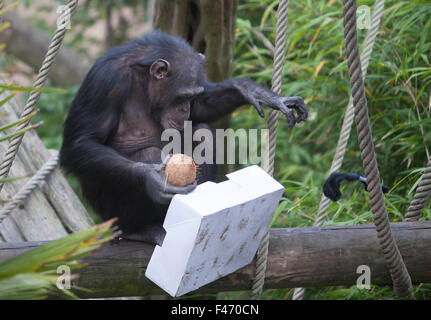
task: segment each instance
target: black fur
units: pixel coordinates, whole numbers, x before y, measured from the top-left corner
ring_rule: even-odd
[[[149,159],[158,159],[161,145],[159,135],[165,127],[160,118],[174,119],[176,124],[183,121],[181,110],[188,106],[190,120],[198,127],[222,117],[244,104],[251,103],[259,110],[261,104],[280,110],[287,115],[290,126],[307,118],[307,108],[300,97],[283,98],[247,79],[237,79],[216,83],[206,81],[204,61],[185,41],[157,31],[111,49],[96,61],[84,80],[72,104],[65,123],[63,141],[60,156],[61,165],[70,173],[74,174],[80,182],[84,196],[97,213],[106,219],[118,216],[120,229],[126,234],[143,232],[148,234],[153,225],[160,229],[171,197],[176,193],[186,193],[192,191],[195,186],[163,189],[164,176],[161,170],[147,164]],[[169,72],[156,79],[150,68],[160,59],[168,62]],[[204,167],[198,183],[215,179],[215,163]],[[179,92],[191,89],[200,94],[180,96]],[[150,235],[147,241],[159,243],[161,237]],[[296,119],[289,107],[295,109],[299,115]]]

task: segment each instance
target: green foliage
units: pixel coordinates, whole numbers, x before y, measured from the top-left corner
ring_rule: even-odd
[[[309,105],[310,117],[307,123],[288,132],[286,122],[280,117],[276,155],[275,177],[286,187],[286,191],[273,220],[273,227],[300,227],[312,225],[317,211],[322,191],[321,187],[326,179],[334,153],[350,91],[343,40],[342,1],[290,1],[287,36],[287,56],[283,70],[282,96],[301,95]],[[385,197],[391,221],[402,221],[427,160],[426,147],[431,147],[431,122],[429,113],[431,104],[431,66],[429,61],[431,49],[431,3],[422,0],[408,1],[388,0],[370,63],[365,84],[373,134],[382,182],[393,187]],[[272,69],[272,49],[270,44],[274,43],[277,1],[267,0],[240,1],[235,54],[234,77],[249,77],[270,87]],[[336,203],[332,203],[328,211],[326,225],[338,225],[368,223],[372,222],[368,195],[360,184],[344,186],[342,199]],[[330,288],[308,290],[306,299],[359,299],[394,298],[391,289],[374,288],[367,292],[353,288]],[[351,134],[342,171],[363,173],[355,127]],[[232,122],[235,127],[265,127],[264,123],[250,106],[234,114]],[[263,297],[270,299],[291,298],[292,291],[284,290],[267,290]],[[417,297],[430,298],[428,284],[415,288]],[[364,40],[367,30],[358,30],[360,44]],[[430,219],[431,213],[429,205],[422,219]],[[372,8],[374,1],[358,1],[358,5],[367,4]]]
[[[40,123],[29,125],[26,128],[16,131],[15,127],[27,121],[29,121],[36,115],[38,111],[35,111],[27,116],[14,122],[8,123],[0,127],[0,132],[2,135],[0,138],[0,142],[4,142],[12,138],[23,134],[27,132],[40,126]],[[19,87],[8,84],[0,84],[0,109],[9,101],[14,98],[19,91],[27,91],[28,88]],[[10,182],[19,179],[28,178],[26,177],[9,177],[0,179],[0,183]],[[0,111],[0,117],[4,117],[5,113]],[[12,93],[8,92],[12,91]]]
[[[57,282],[60,275],[57,271],[59,266],[66,266],[72,270],[80,268],[85,265],[78,261],[83,258],[99,247],[103,243],[112,239],[113,235],[110,230],[114,221],[110,220],[102,224],[80,232],[74,233],[66,237],[53,241],[47,243],[0,264],[0,299],[6,299],[10,300],[15,299],[43,299],[51,296],[76,299],[75,293],[66,288],[62,289],[57,287]],[[74,287],[75,292],[83,289],[82,288]],[[72,274],[70,280],[74,278]]]
[[[301,95],[308,103],[310,114],[308,122],[289,131],[285,122],[280,117],[276,155],[275,177],[287,188],[272,222],[272,227],[301,227],[313,225],[322,192],[321,188],[327,176],[334,153],[350,92],[343,39],[342,0],[327,0],[321,1],[303,0],[289,2],[287,41],[287,56],[283,70],[282,96]],[[380,29],[371,59],[365,84],[373,134],[382,181],[393,188],[385,197],[391,221],[401,221],[408,207],[426,163],[427,153],[425,147],[431,148],[431,132],[430,110],[431,102],[431,66],[430,62],[431,42],[431,3],[425,0],[387,0]],[[272,70],[272,53],[275,33],[277,0],[242,0],[239,4],[233,76],[250,78],[270,87]],[[368,195],[359,182],[343,186],[343,199],[329,206],[326,225],[340,225],[366,223],[372,222]],[[45,122],[38,132],[48,147],[59,148],[61,144],[62,123],[76,89],[71,87],[67,94],[42,94],[39,105],[40,111],[36,118]],[[359,290],[355,287],[330,287],[322,289],[307,289],[306,299],[393,299],[394,295],[389,287],[374,287],[369,291]],[[85,53],[86,44],[95,40],[83,37],[85,28],[104,16],[103,1],[83,1],[83,6],[93,10],[77,10],[74,17],[73,37],[67,42]],[[234,128],[264,128],[265,124],[252,107],[245,107],[234,113],[232,124]],[[354,127],[341,171],[363,173],[356,132]],[[290,290],[265,290],[263,297],[269,299],[289,299],[294,291]],[[417,298],[431,298],[431,285],[421,285],[414,288]],[[431,219],[431,209],[428,205],[421,220]],[[358,30],[360,45],[364,40],[367,30]],[[374,1],[362,0],[357,5],[368,5],[372,8]],[[75,187],[77,181],[69,180]]]
[[[47,148],[60,149],[62,141],[63,125],[69,107],[72,100],[76,93],[78,88],[76,86],[68,88],[66,94],[42,94],[38,103],[40,107],[40,112],[35,118],[36,121],[43,121],[44,125],[38,128],[38,132]]]
[[[65,42],[67,46],[74,47],[81,55],[89,57],[88,47],[98,47],[99,54],[102,54],[107,46],[121,45],[127,38],[127,32],[134,27],[133,22],[128,20],[127,15],[123,15],[125,11],[131,11],[135,16],[139,17],[139,22],[144,22],[150,24],[152,19],[150,6],[153,2],[146,0],[79,0],[78,7],[73,16],[72,27],[68,32]],[[50,13],[66,3],[60,0],[50,1],[54,3],[40,4],[35,4],[35,1],[29,0],[21,0],[21,2],[27,6],[31,6],[41,14],[36,14],[30,17],[30,21],[37,27],[50,33],[54,33],[55,25],[42,18],[42,13]],[[110,29],[104,40],[86,34],[88,29],[96,25],[96,23]],[[114,14],[117,15],[119,27],[114,28]]]
[[[60,275],[57,272],[59,266],[66,266],[71,269],[77,269],[85,265],[77,261],[83,258],[100,246],[104,242],[111,240],[115,236],[110,232],[114,219],[102,224],[81,232],[74,233],[64,238],[45,244],[0,264],[0,300],[44,299],[48,297],[59,297],[71,299],[77,299],[75,293],[66,288],[61,289],[56,285]],[[0,108],[14,98],[18,92],[39,92],[64,94],[68,90],[50,88],[19,87],[11,83],[5,84],[0,83]],[[37,110],[23,118],[0,127],[1,138],[0,142],[4,142],[16,136],[20,135],[39,126],[41,122],[28,126],[23,129],[16,131],[15,127],[30,121],[39,112]],[[1,184],[29,177],[9,177],[0,179]],[[19,3],[15,2],[0,11],[0,16]],[[9,27],[9,23],[0,23],[0,31]],[[63,277],[70,281],[77,275]],[[75,286],[75,292],[83,289]],[[0,48],[5,47],[0,43]],[[6,116],[2,112],[0,116]]]

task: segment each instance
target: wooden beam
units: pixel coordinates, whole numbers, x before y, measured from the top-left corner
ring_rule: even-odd
[[[270,235],[269,258],[266,274],[265,288],[316,287],[338,285],[354,285],[359,276],[356,272],[358,265],[368,265],[371,270],[371,284],[390,285],[391,281],[381,252],[378,246],[374,225],[357,225],[355,226],[319,227],[286,229],[272,229]],[[79,271],[80,276],[74,284],[91,289],[92,293],[79,295],[83,297],[140,296],[154,294],[161,294],[161,290],[145,277],[145,272],[153,247],[143,243],[123,241],[107,244],[85,259],[90,264]],[[404,222],[391,224],[395,239],[414,283],[431,282],[431,222]],[[247,290],[251,288],[254,271],[254,263],[201,288],[196,292],[205,293],[224,291]],[[40,242],[30,242],[26,243],[0,243],[0,262],[41,244]]]
[[[36,188],[28,198],[11,213],[0,225],[0,241],[9,242],[51,240],[63,237],[68,234],[68,230],[74,232],[87,229],[94,225],[85,208],[62,174],[60,169],[56,168],[47,178],[41,188]],[[22,144],[12,167],[9,176],[14,177],[26,176],[35,174],[51,156],[38,136],[36,130],[25,133]],[[23,107],[18,103],[16,99],[12,99],[2,106],[2,110],[6,114],[0,118],[0,126],[14,122],[18,120]],[[9,200],[27,183],[28,179],[20,179],[5,184],[4,191],[0,196],[0,200]],[[8,145],[3,143],[0,147],[0,154],[4,155]],[[9,96],[10,91],[0,94],[0,100],[5,99]],[[12,133],[15,128],[11,128],[6,133]],[[1,85],[6,83],[0,79]]]

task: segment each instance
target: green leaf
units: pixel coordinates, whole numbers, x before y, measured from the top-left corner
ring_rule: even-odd
[[[41,272],[49,270],[58,265],[63,264],[68,260],[70,265],[77,264],[74,260],[80,259],[94,250],[101,244],[111,239],[113,234],[109,231],[114,221],[109,219],[109,221],[80,232],[73,233],[66,237],[52,241],[24,253],[0,264],[0,280],[19,274],[24,273]]]
[[[41,122],[38,123],[30,126],[29,126],[23,129],[7,135],[3,136],[0,138],[0,142],[6,141],[16,136],[22,135],[29,131],[38,127],[43,123]]]
[[[35,91],[33,92],[50,93],[65,94],[69,91],[65,89],[55,88],[41,88],[29,87],[25,87],[10,85],[0,84],[0,88],[6,89],[9,90],[14,90],[19,91],[30,92]]]
[[[40,110],[36,110],[27,116],[23,118],[9,124],[5,125],[1,127],[0,128],[0,132],[6,131],[6,130],[16,126],[29,120],[36,115],[39,111]]]

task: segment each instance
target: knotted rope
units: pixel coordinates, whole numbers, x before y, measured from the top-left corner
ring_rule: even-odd
[[[331,164],[330,173],[337,171],[339,171],[342,165],[347,146],[350,136],[351,128],[353,124],[354,116],[353,98],[350,96],[349,101],[344,118],[334,157]],[[380,23],[385,1],[383,0],[376,0],[374,10],[371,19],[370,28],[364,41],[364,45],[361,57],[361,67],[363,79],[365,79],[369,62],[374,45],[377,33],[379,29]],[[322,226],[325,219],[325,215],[330,204],[330,199],[323,194],[322,194],[317,215],[313,226]],[[302,300],[304,293],[304,288],[295,288],[292,299],[295,300]]]
[[[36,80],[33,85],[36,88],[42,88],[46,81],[49,73],[64,39],[67,29],[67,22],[75,10],[78,2],[77,0],[70,0],[67,5],[66,8],[62,13],[59,20],[61,22],[58,26],[50,44],[41,68],[38,73]],[[24,135],[23,134],[12,137],[9,141],[8,147],[3,160],[0,166],[0,179],[4,179],[8,176],[10,169],[18,151]],[[20,118],[25,118],[33,112],[40,96],[40,91],[32,91],[28,99]],[[15,133],[24,129],[30,124],[30,119],[23,122],[15,128]],[[4,183],[0,183],[0,191],[2,190]]]
[[[46,178],[56,167],[58,163],[59,157],[59,152],[55,150],[50,150],[51,156],[48,160],[37,172],[19,191],[13,198],[10,202],[9,202],[1,209],[0,214],[0,223],[17,207],[32,193],[34,189],[35,189],[44,182]]]
[[[285,55],[286,32],[287,26],[288,5],[289,1],[287,0],[280,0],[278,8],[274,57],[274,61],[272,77],[272,85],[271,90],[280,95],[282,80],[282,72]],[[255,276],[253,281],[251,299],[255,300],[259,299],[263,290],[264,281],[267,263],[269,240],[269,228],[268,228],[261,242],[257,252]],[[276,139],[279,111],[270,109],[268,114],[267,127],[269,130],[269,140],[268,157],[269,161],[265,163],[263,168],[268,174],[273,175],[274,167],[274,162],[276,143]]]
[[[411,279],[391,232],[388,216],[382,191],[380,184],[380,176],[374,151],[374,147],[369,120],[367,104],[363,82],[357,37],[356,24],[356,0],[343,0],[344,8],[343,12],[344,20],[344,35],[348,64],[350,82],[355,110],[355,119],[364,170],[367,180],[371,206],[379,244],[382,251],[392,279],[395,293],[399,296],[412,296],[412,288]]]

